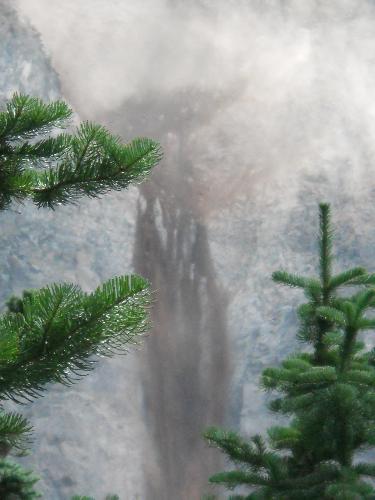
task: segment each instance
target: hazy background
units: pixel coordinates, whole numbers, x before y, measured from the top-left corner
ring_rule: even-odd
[[[301,295],[272,285],[270,274],[279,268],[310,274],[316,270],[317,202],[331,201],[337,232],[337,268],[362,264],[374,271],[374,175],[375,4],[369,1],[267,0],[179,1],[143,0],[65,0],[0,0],[0,28],[2,39],[0,90],[3,99],[17,89],[47,98],[64,97],[73,107],[79,118],[99,121],[126,140],[142,134],[160,140],[166,157],[147,182],[136,188],[98,200],[84,201],[79,208],[64,207],[54,213],[38,211],[30,205],[2,216],[0,256],[3,298],[26,287],[39,286],[54,280],[73,281],[90,290],[105,278],[134,270],[150,278],[158,298],[153,310],[154,327],[142,348],[123,359],[104,360],[93,374],[69,391],[53,385],[47,396],[27,409],[36,427],[36,443],[28,462],[44,477],[40,487],[48,498],[64,499],[75,493],[95,495],[98,499],[113,490],[123,499],[170,500],[197,499],[208,490],[207,477],[223,466],[219,452],[209,450],[200,436],[207,424],[224,424],[250,434],[264,431],[274,418],[267,413],[258,381],[262,368],[279,360],[295,348],[295,307]]]

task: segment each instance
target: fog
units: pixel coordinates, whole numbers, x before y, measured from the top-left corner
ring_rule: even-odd
[[[327,2],[313,1],[198,1],[190,2],[147,0],[140,2],[94,0],[90,1],[17,0],[18,9],[41,34],[42,41],[61,80],[63,93],[82,118],[95,119],[116,110],[126,101],[152,95],[166,96],[192,89],[214,96],[224,93],[228,97],[223,105],[217,106],[215,116],[209,124],[197,123],[189,139],[195,150],[195,165],[206,169],[205,205],[212,207],[219,187],[232,199],[248,193],[248,187],[267,179],[269,175],[289,175],[296,170],[331,168],[333,162],[350,159],[353,177],[359,180],[366,169],[362,155],[372,149],[374,106],[370,97],[373,84],[374,2],[348,0]],[[219,170],[206,167],[217,160],[224,163]],[[236,176],[230,167],[236,164]]]
[[[219,453],[207,449],[200,434],[209,424],[224,424],[250,434],[262,431],[276,419],[267,413],[258,380],[262,368],[276,362],[296,347],[294,306],[302,297],[271,285],[270,274],[281,266],[293,272],[312,273],[316,268],[314,239],[317,228],[317,201],[331,201],[338,230],[338,265],[363,264],[374,270],[373,202],[375,154],[375,4],[369,1],[267,0],[210,1],[110,0],[16,0],[19,19],[39,32],[42,46],[60,80],[61,92],[80,118],[98,121],[126,140],[142,134],[160,140],[164,150],[164,161],[138,190],[83,204],[79,229],[71,244],[78,245],[95,213],[98,223],[94,226],[98,240],[103,230],[113,257],[105,257],[106,243],[84,247],[75,266],[82,266],[89,277],[77,271],[77,280],[90,287],[97,277],[134,270],[150,278],[157,299],[153,311],[154,327],[140,351],[104,366],[101,385],[110,387],[111,377],[123,377],[116,384],[117,409],[109,412],[114,434],[108,441],[109,456],[112,442],[119,441],[114,427],[122,421],[128,432],[120,444],[127,452],[118,452],[102,486],[93,481],[87,493],[101,495],[111,484],[123,488],[119,497],[153,500],[197,499],[207,490],[207,476],[224,466]],[[70,469],[68,474],[74,482],[69,492],[85,491],[82,478],[100,474],[99,459],[87,456],[85,475]],[[74,393],[78,405],[80,398],[94,406],[95,387],[79,383]],[[66,468],[70,453],[51,454],[52,460]],[[125,391],[120,404],[117,389]],[[92,418],[90,432],[99,424]],[[86,447],[77,434],[77,446]],[[121,226],[121,209],[127,222]],[[125,410],[127,397],[133,406]],[[129,412],[123,419],[118,409]]]

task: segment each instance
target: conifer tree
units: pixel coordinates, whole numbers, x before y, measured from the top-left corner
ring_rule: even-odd
[[[249,494],[230,496],[232,500],[247,499],[298,500],[303,499],[350,500],[375,498],[375,490],[370,482],[375,476],[375,465],[360,458],[360,453],[375,446],[375,350],[366,349],[362,336],[375,329],[373,310],[375,306],[375,274],[369,274],[363,267],[356,267],[334,275],[332,271],[332,232],[329,205],[321,203],[320,208],[319,260],[319,277],[308,278],[282,271],[273,273],[273,280],[277,283],[302,289],[308,301],[297,308],[300,325],[297,337],[311,348],[292,354],[277,368],[265,369],[260,382],[267,391],[277,391],[279,396],[270,403],[270,411],[291,417],[289,426],[272,426],[268,431],[268,443],[259,434],[245,440],[236,433],[213,427],[204,432],[208,442],[222,450],[237,467],[233,470],[216,474],[209,479],[211,483],[224,485],[230,489],[240,486],[248,488]]]
[[[58,382],[68,386],[95,367],[95,355],[111,356],[115,353],[125,351],[129,343],[135,343],[148,328],[149,287],[146,280],[136,275],[114,277],[90,293],[85,293],[75,284],[58,283],[24,293],[22,298],[13,297],[7,304],[8,310],[0,318],[0,500],[30,500],[41,496],[33,489],[37,479],[34,474],[8,459],[8,455],[23,455],[30,446],[32,426],[21,414],[4,410],[6,401],[27,402],[42,395],[48,382]],[[74,134],[57,131],[66,127],[72,112],[64,102],[58,101],[47,104],[36,98],[15,93],[0,113],[0,211],[8,208],[12,201],[21,202],[29,198],[39,207],[55,208],[62,204],[75,203],[82,196],[97,197],[109,191],[126,188],[130,183],[141,181],[161,158],[160,146],[148,138],[138,138],[125,145],[101,126],[87,122],[81,124]]]

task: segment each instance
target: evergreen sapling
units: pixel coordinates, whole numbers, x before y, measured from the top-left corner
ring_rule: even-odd
[[[246,441],[236,433],[213,427],[204,432],[209,443],[221,449],[237,467],[232,471],[218,473],[210,478],[210,483],[223,485],[230,489],[240,486],[248,487],[249,494],[231,496],[231,500],[248,499],[298,500],[303,499],[350,500],[375,498],[375,490],[369,479],[375,476],[375,464],[360,460],[359,452],[372,448],[375,444],[375,350],[367,349],[360,337],[375,328],[375,319],[371,314],[375,306],[375,274],[369,274],[363,267],[356,267],[335,275],[332,272],[332,235],[329,205],[321,203],[320,208],[319,261],[319,277],[308,278],[282,271],[273,273],[273,280],[278,283],[303,290],[308,302],[298,307],[300,327],[297,335],[299,340],[310,346],[309,350],[290,355],[278,368],[267,368],[262,375],[262,386],[268,391],[276,391],[280,395],[270,403],[270,411],[291,417],[289,426],[272,426],[268,431],[268,444],[259,434]]]

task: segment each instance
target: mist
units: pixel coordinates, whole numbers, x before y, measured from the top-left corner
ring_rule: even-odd
[[[278,268],[310,275],[316,268],[315,243],[318,201],[331,201],[337,232],[338,266],[363,264],[373,271],[375,259],[374,205],[375,131],[375,5],[372,1],[248,0],[228,1],[94,0],[16,0],[20,22],[33,27],[40,36],[41,44],[59,78],[62,96],[72,105],[79,118],[98,121],[126,140],[142,134],[161,141],[165,160],[138,189],[82,204],[80,231],[72,238],[72,247],[78,245],[87,224],[101,242],[97,248],[85,244],[75,262],[77,280],[89,289],[97,279],[134,270],[149,278],[158,298],[152,312],[154,327],[139,353],[103,365],[101,383],[107,391],[112,377],[119,377],[114,387],[125,395],[109,412],[114,433],[103,446],[119,445],[103,486],[95,483],[91,494],[104,494],[112,482],[127,492],[124,498],[167,499],[197,499],[208,490],[207,477],[224,465],[219,453],[208,449],[200,435],[208,424],[226,425],[250,434],[264,431],[275,418],[265,409],[265,396],[257,385],[262,368],[275,363],[296,348],[294,307],[301,299],[297,292],[287,292],[274,286],[269,276]],[[76,483],[65,486],[70,493],[90,475],[90,467],[99,468],[99,459],[84,456],[85,473],[67,468],[69,452],[58,457],[51,455]],[[75,390],[76,400],[94,404],[96,386],[83,382]],[[126,428],[126,435],[116,435],[118,422]],[[126,408],[126,394],[131,394],[132,409]],[[102,264],[108,246],[112,256]],[[97,424],[93,418],[88,432],[92,432]],[[77,445],[86,446],[76,432]],[[67,225],[58,238],[66,238]]]
[[[367,170],[362,156],[373,150],[373,118],[375,110],[370,98],[374,76],[373,55],[375,27],[373,2],[337,1],[247,1],[241,0],[225,2],[195,1],[190,3],[175,1],[145,0],[138,2],[93,0],[89,2],[59,2],[55,0],[17,0],[18,10],[41,34],[43,44],[60,77],[63,93],[83,119],[96,119],[119,108],[124,102],[154,95],[166,96],[192,89],[214,96],[224,93],[228,98],[217,110],[209,124],[196,124],[189,140],[195,152],[195,169],[206,170],[200,181],[205,193],[203,204],[213,209],[218,188],[224,189],[230,201],[247,194],[249,186],[300,170],[332,169],[332,164],[350,159],[352,180],[359,181]],[[220,170],[212,164],[221,161]],[[236,164],[236,176],[231,167]],[[123,120],[127,123],[125,108]]]

